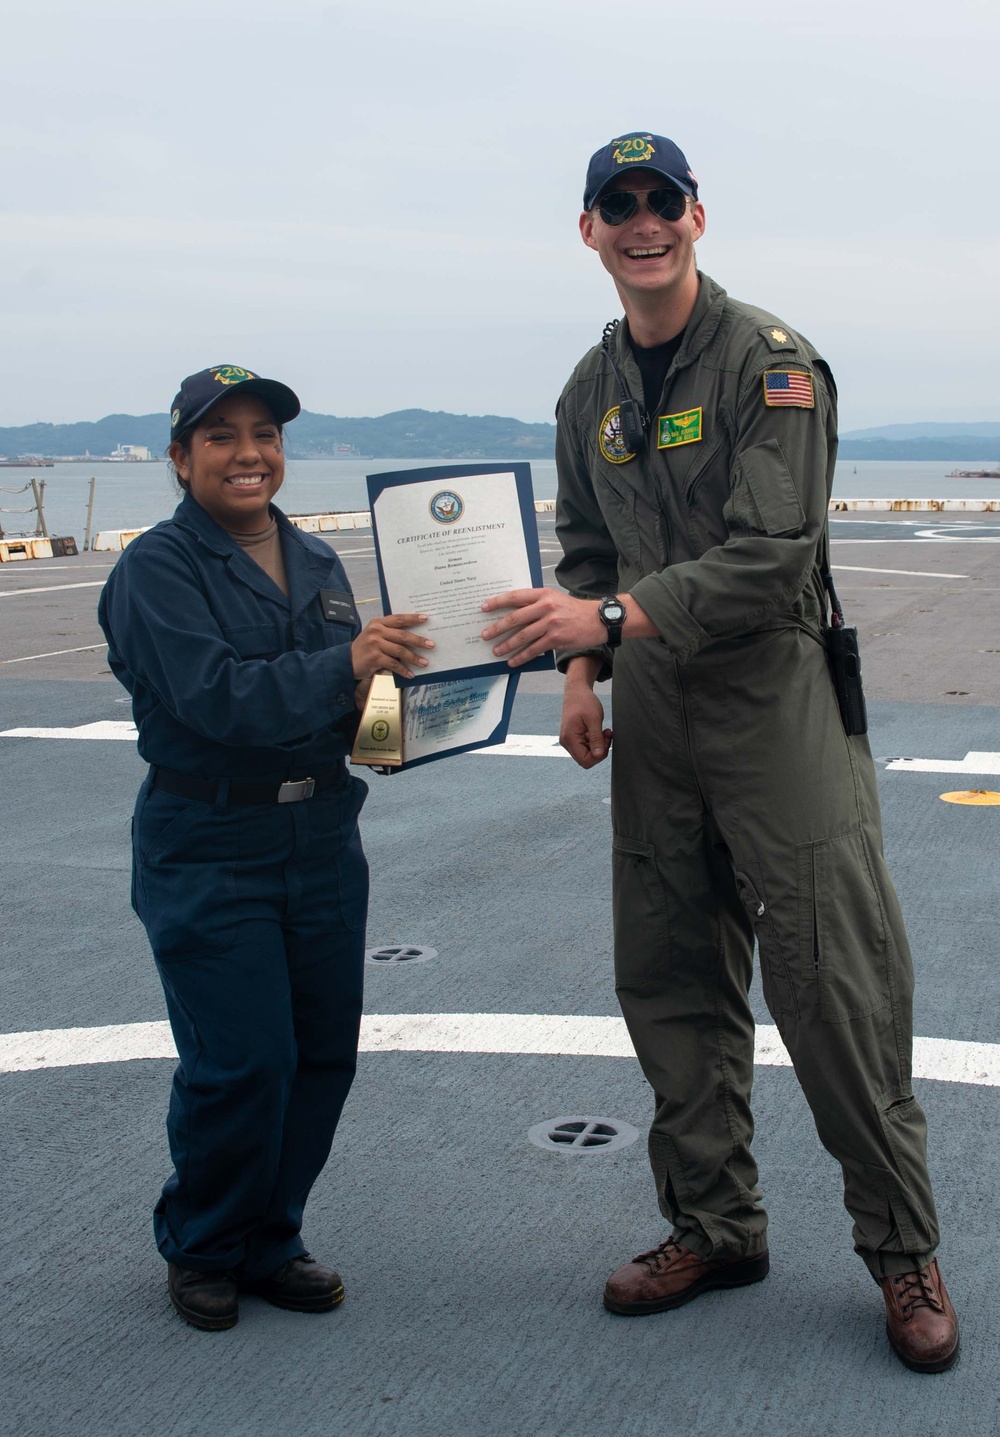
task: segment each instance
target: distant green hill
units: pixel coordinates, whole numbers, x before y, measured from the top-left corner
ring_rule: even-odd
[[[0,429],[0,453],[9,457],[20,454],[40,454],[50,457],[64,455],[82,455],[89,450],[92,455],[107,455],[120,444],[144,444],[155,454],[163,453],[169,439],[169,420],[167,415],[153,414],[138,416],[114,414],[97,421],[58,425],[44,423]]]
[[[969,438],[974,436],[994,438],[1000,437],[1000,422],[983,421],[964,423],[926,422],[890,424],[866,429],[842,432],[840,441],[885,439],[894,441],[916,439],[950,439],[958,436]]]
[[[843,460],[908,460],[913,462],[936,461],[955,461],[992,462],[1000,459],[1000,435],[971,437],[955,432],[940,438],[888,439],[880,438],[865,440],[841,438],[838,457]]]
[[[291,458],[333,456],[341,445],[367,456],[382,458],[551,458],[554,452],[555,425],[546,423],[530,424],[501,416],[471,416],[411,409],[372,418],[342,418],[303,411],[287,431],[287,449]],[[21,454],[106,456],[120,444],[146,445],[155,456],[163,453],[170,439],[167,414],[134,416],[115,414],[98,421],[61,425],[43,423],[0,429],[0,452],[8,457]]]
[[[528,424],[509,417],[460,415],[408,408],[378,417],[347,418],[304,411],[288,430],[287,447],[290,457],[313,458],[335,455],[339,449],[381,459],[552,458],[554,451],[555,425],[547,423]],[[1000,423],[887,425],[877,429],[848,432],[841,437],[840,456],[844,460],[1000,461]],[[166,414],[129,415],[115,414],[94,422],[57,425],[43,423],[0,430],[0,454],[107,455],[120,444],[146,445],[155,456],[164,453],[170,436]]]

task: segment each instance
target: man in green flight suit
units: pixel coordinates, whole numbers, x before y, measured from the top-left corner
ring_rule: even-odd
[[[772,315],[735,301],[696,267],[695,245],[706,225],[695,177],[675,143],[637,131],[612,141],[590,160],[579,230],[614,280],[626,316],[579,363],[559,401],[557,531],[565,554],[556,575],[568,593],[528,589],[498,596],[483,607],[513,610],[483,631],[514,667],[554,647],[566,676],[561,742],[585,769],[606,758],[612,741],[594,683],[612,672],[614,681],[613,852],[616,988],[637,1054],[656,1097],[649,1149],[661,1210],[673,1227],[667,1240],[611,1274],[603,1298],[610,1311],[638,1315],[680,1306],[708,1289],[756,1283],[768,1273],[766,1223],[751,1146],[754,1027],[748,996],[756,937],[765,995],[825,1145],[842,1167],[856,1250],[884,1292],[888,1338],[904,1364],[918,1371],[944,1371],[958,1359],[958,1324],[934,1257],[939,1231],[926,1161],[926,1124],[911,1088],[913,970],[898,902],[884,862],[874,770],[866,737],[846,735],[826,654],[827,515],[836,451],[836,392],[829,368],[811,345]]]

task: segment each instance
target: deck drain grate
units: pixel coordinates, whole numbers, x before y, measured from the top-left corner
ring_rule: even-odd
[[[555,1118],[529,1128],[528,1137],[530,1142],[547,1151],[560,1151],[576,1153],[607,1151],[624,1147],[639,1138],[638,1130],[621,1120],[590,1116],[569,1116]]]
[[[398,944],[394,945],[385,945],[367,950],[365,956],[367,963],[379,966],[399,965],[423,963],[438,956],[438,950],[432,947],[413,944]]]

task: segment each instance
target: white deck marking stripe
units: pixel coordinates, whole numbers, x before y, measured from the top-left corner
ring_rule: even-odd
[[[554,735],[527,735],[509,734],[503,744],[489,746],[471,751],[471,756],[532,756],[568,758],[569,754],[559,743],[558,737]]]
[[[967,575],[940,572],[922,571],[914,571],[834,564],[832,568],[836,570],[882,574],[897,574],[911,576],[931,577],[946,579],[968,579]]]
[[[634,1059],[634,1054],[623,1020],[618,1017],[485,1013],[366,1015],[362,1023],[360,1049],[364,1052],[419,1052],[566,1056]],[[177,1057],[168,1023],[161,1021],[99,1027],[41,1030],[0,1035],[0,1072],[9,1073],[147,1059],[169,1059]],[[1000,1087],[1000,1045],[918,1037],[914,1039],[914,1075],[922,1079]],[[759,1066],[792,1066],[775,1026],[757,1026],[755,1060]]]
[[[106,643],[102,643],[59,651],[53,651],[10,659],[0,660],[0,664],[8,664],[24,662],[48,657],[57,656],[106,648]]]
[[[90,581],[54,586],[43,586],[27,588],[5,590],[0,590],[0,598],[36,593],[48,593],[69,590],[81,589],[87,587],[103,587],[107,580],[103,579],[99,581]]]
[[[20,727],[0,732],[0,737],[43,739],[123,741],[134,743],[138,732],[132,722],[104,720],[74,727]],[[896,758],[886,764],[886,770],[977,775],[1000,774],[1000,753],[970,751],[963,760]],[[509,734],[504,743],[471,751],[471,756],[498,756],[570,758],[554,735]]]
[[[137,737],[137,730],[131,722],[105,720],[73,727],[19,727],[0,732],[0,737],[46,739],[114,740],[134,742]],[[515,735],[509,735],[504,744],[471,751],[475,754],[518,756],[569,757],[555,735]]]
[[[48,727],[42,728],[22,727],[0,732],[0,737],[49,739],[114,740],[136,741],[137,731],[132,722],[104,720],[74,727]]]
[[[74,727],[20,727],[0,732],[0,737],[42,739],[122,741],[135,743],[138,731],[130,721],[103,720]],[[961,760],[896,758],[886,764],[887,770],[942,773],[979,774],[1000,774],[1000,753],[971,751]],[[569,758],[567,751],[562,748],[556,735],[510,734],[504,743],[471,751],[470,756],[499,756]]]
[[[969,751],[963,760],[896,758],[886,764],[887,770],[950,774],[991,775],[1000,775],[1000,753],[985,751]]]

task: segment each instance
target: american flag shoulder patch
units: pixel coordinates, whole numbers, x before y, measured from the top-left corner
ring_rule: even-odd
[[[815,407],[813,380],[812,375],[806,372],[790,370],[772,370],[764,373],[763,378],[765,404],[770,407],[778,407],[785,406],[811,408]]]

